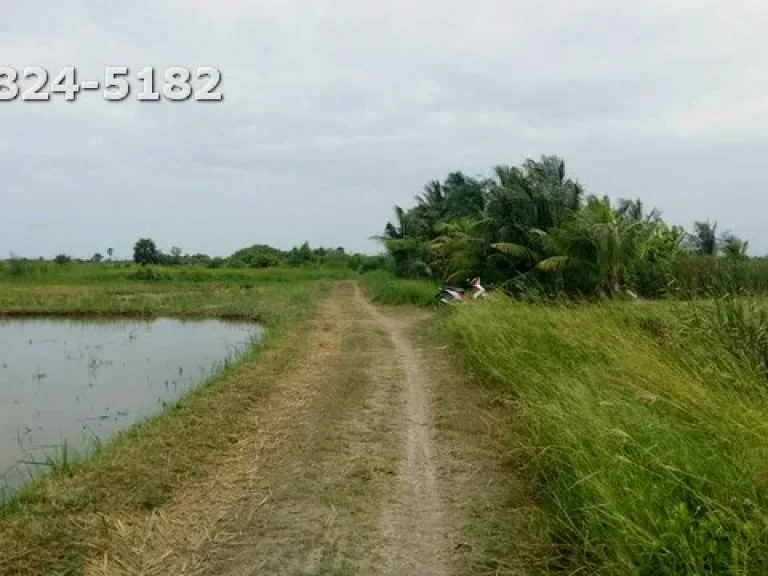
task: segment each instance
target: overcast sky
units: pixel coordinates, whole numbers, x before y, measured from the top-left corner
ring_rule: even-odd
[[[752,254],[768,254],[767,195],[763,189],[768,153],[768,3],[759,1],[475,0],[163,0],[38,2],[3,0],[0,9],[0,66],[44,66],[54,75],[65,66],[77,66],[79,80],[103,79],[106,66],[125,65],[132,69],[213,66],[222,70],[222,103],[136,102],[135,89],[124,102],[104,102],[100,92],[81,93],[75,102],[0,102],[0,253],[50,257],[62,251],[82,258],[114,246],[116,257],[129,257],[137,237],[152,236],[164,251],[177,244],[186,252],[226,255],[241,247],[262,242],[285,248],[304,242],[370,252],[379,250],[368,238],[380,232],[394,204],[410,205],[425,182],[456,170],[487,175],[492,164],[520,164],[525,158],[554,153],[565,158],[567,171],[593,194],[639,198],[662,210],[666,219],[689,227],[695,219],[710,219],[750,240]]]

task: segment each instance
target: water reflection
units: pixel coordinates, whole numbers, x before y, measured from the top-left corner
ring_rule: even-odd
[[[106,440],[117,431],[130,426],[175,400],[233,359],[261,334],[261,328],[256,324],[225,322],[216,320],[182,321],[173,319],[101,321],[50,319],[0,319],[0,485],[16,486],[37,470],[36,462],[43,462],[66,441],[68,448],[77,452],[87,451],[94,443]]]

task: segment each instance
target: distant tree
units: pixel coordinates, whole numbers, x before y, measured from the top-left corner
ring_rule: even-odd
[[[154,241],[148,238],[141,238],[135,243],[133,257],[135,263],[142,265],[156,264],[160,262],[160,253]]]
[[[195,265],[206,264],[210,262],[211,260],[210,256],[200,253],[196,253],[198,254],[188,255],[185,259],[185,261],[190,264]]]
[[[284,254],[279,250],[267,245],[253,245],[253,246],[239,250],[228,259],[228,265],[237,268],[241,267],[262,268],[280,265]],[[216,266],[220,266],[222,262],[220,258],[216,258],[217,263]]]
[[[708,221],[704,222],[695,222],[694,227],[694,231],[691,237],[692,244],[696,252],[701,255],[716,255],[718,250],[716,233],[717,223],[712,224]]]
[[[24,276],[27,270],[26,259],[19,256],[12,251],[9,255],[9,274],[13,276]]]
[[[724,233],[719,240],[720,250],[725,257],[736,259],[743,259],[747,257],[748,242],[728,232]]]
[[[183,253],[182,249],[177,246],[173,246],[170,251],[170,264],[174,265],[178,265],[182,263]]]
[[[91,259],[92,262],[99,263],[103,261],[103,255],[97,252],[97,253],[94,254]]]
[[[107,252],[109,260],[111,260],[113,255],[114,250],[111,247],[107,249]]]
[[[286,260],[290,264],[295,265],[299,265],[311,262],[314,260],[313,252],[309,245],[309,243],[305,241],[301,246],[292,248],[288,254]]]
[[[72,262],[72,258],[69,256],[65,254],[59,254],[54,257],[54,262],[59,265],[64,265],[68,264]]]

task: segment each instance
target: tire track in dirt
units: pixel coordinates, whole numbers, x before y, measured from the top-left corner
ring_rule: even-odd
[[[430,392],[426,373],[408,335],[408,323],[385,315],[363,298],[358,289],[355,296],[364,303],[371,315],[388,334],[394,346],[396,357],[403,371],[404,412],[402,417],[404,452],[397,479],[397,487],[384,503],[380,518],[381,552],[384,559],[383,574],[433,576],[448,574],[449,553],[448,534],[445,523],[445,509],[438,490],[437,462]]]
[[[381,327],[363,300],[357,297],[350,284],[344,287],[345,332],[341,359],[322,394],[314,400],[309,417],[292,443],[294,449],[262,480],[273,487],[273,497],[262,507],[256,499],[238,516],[228,519],[225,530],[239,534],[238,538],[212,552],[210,562],[195,574],[230,576],[281,575],[358,575],[381,574],[382,558],[380,551],[378,522],[383,496],[393,491],[402,449],[403,377],[388,332]]]
[[[233,431],[240,435],[239,441],[225,454],[213,455],[200,479],[179,489],[169,503],[147,514],[119,514],[103,517],[103,527],[111,533],[108,548],[89,560],[85,570],[86,576],[147,576],[190,573],[204,565],[207,550],[221,546],[236,536],[220,529],[220,524],[246,501],[254,499],[253,489],[274,459],[283,457],[281,450],[307,412],[308,407],[339,360],[345,324],[344,312],[337,298],[332,297],[321,304],[319,313],[313,323],[308,350],[296,369],[278,378],[273,390],[244,423],[233,423]],[[258,378],[259,363],[243,367],[241,377],[250,377],[249,369],[255,371],[252,377]],[[268,494],[262,497],[266,502]]]

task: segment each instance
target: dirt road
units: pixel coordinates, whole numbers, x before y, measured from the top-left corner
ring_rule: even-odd
[[[344,574],[439,575],[456,573],[456,550],[467,545],[451,504],[458,499],[456,487],[447,487],[446,470],[456,466],[456,455],[438,443],[431,370],[414,344],[409,330],[417,319],[411,314],[385,312],[367,301],[354,283],[342,284],[322,306],[311,331],[309,351],[297,369],[283,377],[273,392],[236,432],[240,439],[229,453],[214,458],[207,474],[175,495],[169,503],[143,517],[115,517],[105,520],[118,528],[109,549],[93,555],[87,574],[197,574],[204,575]]]

